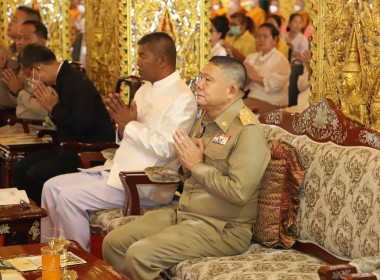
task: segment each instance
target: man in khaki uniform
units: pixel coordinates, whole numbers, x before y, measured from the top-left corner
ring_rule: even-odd
[[[260,123],[241,100],[246,78],[245,68],[240,62],[230,57],[214,56],[201,72],[201,79],[197,86],[198,97],[197,102],[206,111],[194,127],[190,139],[183,130],[173,134],[175,148],[182,165],[179,172],[186,179],[183,192],[179,202],[178,210],[165,210],[151,211],[136,220],[109,233],[103,241],[103,255],[105,260],[134,280],[145,279],[161,279],[164,270],[184,260],[199,257],[237,255],[249,249],[252,233],[252,227],[256,220],[258,189],[260,182],[270,158],[270,153]]]
[[[18,87],[22,87],[23,82],[21,77],[18,74],[20,69],[17,59],[16,39],[18,30],[22,23],[27,20],[40,21],[41,19],[39,12],[31,8],[24,6],[19,6],[16,10],[12,15],[9,22],[7,30],[7,34],[9,38],[14,42],[9,48],[7,56],[7,61],[4,69],[0,69],[0,109],[9,108],[15,108],[17,105],[17,101],[15,97],[11,95],[11,93],[15,94]],[[4,77],[11,75],[11,77],[7,78]],[[16,74],[15,76],[13,72]]]

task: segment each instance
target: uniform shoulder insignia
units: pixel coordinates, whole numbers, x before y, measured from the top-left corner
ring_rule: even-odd
[[[245,108],[242,108],[239,113],[239,117],[244,127],[245,126],[251,124],[255,124],[255,121],[252,115],[253,114],[249,109]]]

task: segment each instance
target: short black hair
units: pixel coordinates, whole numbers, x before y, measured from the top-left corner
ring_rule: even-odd
[[[263,24],[258,28],[260,28],[265,27],[269,29],[272,36],[273,38],[277,37],[278,39],[280,34],[277,28],[271,23],[265,23]]]
[[[15,9],[18,10],[23,11],[26,15],[26,20],[28,20],[41,21],[41,17],[39,12],[36,10],[26,6],[19,6]]]
[[[229,30],[229,22],[226,16],[217,16],[212,19],[211,20],[212,25],[214,26],[217,31],[218,32],[222,33],[221,38],[222,39],[224,39],[226,35]]]
[[[155,33],[151,33],[144,36],[138,41],[138,45],[140,45],[147,44],[149,49],[155,56],[156,57],[163,55],[167,56],[171,65],[171,66],[175,67],[176,65],[176,49],[175,44],[171,36],[164,32],[153,32]]]
[[[235,82],[239,90],[243,92],[244,90],[245,85],[247,77],[247,74],[245,66],[238,60],[234,58],[227,56],[213,56],[209,61],[209,63],[213,63],[214,64],[225,72],[229,78]]]
[[[47,29],[45,25],[38,21],[26,20],[28,21],[23,22],[22,26],[23,25],[33,25],[35,28],[35,32],[34,32],[39,39],[43,39],[47,40],[48,38],[48,33]]]
[[[279,28],[281,27],[282,23],[281,17],[279,15],[273,14],[271,14],[267,16],[267,20],[269,18],[273,18],[276,22]]]
[[[28,68],[38,63],[45,64],[50,64],[54,61],[56,60],[55,54],[49,49],[46,47],[40,44],[36,43],[32,43],[25,46],[20,53],[18,59],[19,63],[23,65],[24,67]]]

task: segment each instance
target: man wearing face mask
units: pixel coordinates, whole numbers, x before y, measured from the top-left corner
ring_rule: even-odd
[[[230,25],[230,29],[231,37],[227,37],[225,42],[224,47],[229,50],[231,55],[235,58],[242,62],[243,62],[246,56],[252,53],[257,52],[255,39],[250,33],[247,29],[247,18],[244,13],[238,12],[231,15]]]
[[[11,91],[13,97],[17,100],[16,115],[19,118],[23,118],[44,120],[48,113],[38,102],[34,95],[31,81],[39,78],[34,73],[33,69],[31,75],[32,80],[30,79],[27,80],[23,73],[17,75],[10,69],[6,69],[3,73],[2,81],[6,84]],[[16,46],[17,52],[20,52],[27,44],[34,43],[45,45],[47,40],[47,30],[44,24],[38,21],[26,21],[19,27],[16,39]],[[24,132],[22,125],[18,123],[12,126],[7,125],[0,128],[0,134],[15,134]],[[34,132],[43,127],[30,125],[29,127],[31,132]]]
[[[39,79],[34,88],[34,93],[38,101],[47,112],[57,128],[57,138],[59,143],[68,141],[87,142],[93,143],[98,142],[115,141],[115,133],[110,118],[99,93],[86,75],[82,72],[71,67],[67,61],[61,63],[57,61],[53,52],[44,46],[36,43],[27,45],[20,53],[19,60],[22,71],[31,78]],[[61,149],[58,145],[30,155],[15,164],[14,171],[14,186],[20,189],[25,189],[29,197],[40,205],[41,193],[44,182],[55,176],[76,171],[79,166],[79,160],[76,149]],[[52,86],[51,90],[46,86]]]
[[[282,26],[284,25],[285,19],[283,15],[281,14],[280,9],[280,4],[278,0],[273,0],[269,1],[269,14],[273,14],[279,16],[281,19],[281,24],[279,28],[281,34]]]

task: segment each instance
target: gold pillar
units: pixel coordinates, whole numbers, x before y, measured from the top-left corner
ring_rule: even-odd
[[[311,44],[313,73],[311,77],[312,93],[310,101],[314,104],[324,97],[331,98],[349,120],[358,125],[375,129],[380,131],[380,120],[378,116],[380,111],[380,85],[378,81],[380,77],[379,67],[380,63],[380,39],[379,35],[380,29],[380,0],[356,0],[346,1],[324,0],[313,0],[313,6],[312,17],[314,21],[312,28],[313,40]]]
[[[8,25],[8,21],[17,7],[22,5],[30,7],[38,7],[43,23],[45,24],[48,30],[48,34],[49,38],[48,43],[48,47],[52,49],[56,55],[57,59],[71,59],[71,51],[69,28],[69,17],[70,13],[69,11],[70,1],[66,0],[65,1],[45,0],[2,0],[0,4],[0,23],[2,32],[1,35],[1,40],[5,43],[9,42],[6,33]]]

